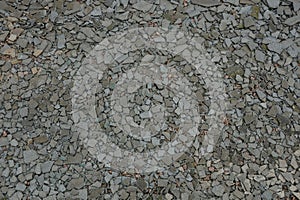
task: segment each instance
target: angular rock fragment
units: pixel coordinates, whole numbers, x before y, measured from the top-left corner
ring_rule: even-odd
[[[38,155],[36,151],[32,150],[27,150],[23,152],[24,162],[26,163],[30,163],[38,159]]]
[[[205,7],[209,7],[216,6],[221,4],[221,1],[219,0],[191,0],[192,3],[196,5],[199,5]]]

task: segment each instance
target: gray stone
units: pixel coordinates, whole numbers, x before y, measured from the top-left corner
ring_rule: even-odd
[[[52,10],[49,16],[49,18],[53,23],[58,16],[58,13],[54,10]]]
[[[44,143],[48,141],[48,137],[45,135],[41,135],[39,136],[34,138],[34,143],[40,144]]]
[[[224,0],[224,2],[234,4],[232,5],[238,6],[239,5],[239,1],[241,0]]]
[[[5,146],[7,146],[9,143],[9,141],[7,137],[0,137],[0,147]]]
[[[300,15],[296,15],[298,16],[294,16],[285,20],[284,23],[285,24],[289,26],[292,26],[300,22]]]
[[[9,33],[9,31],[3,31],[1,35],[0,36],[0,41],[3,42],[5,40]]]
[[[169,193],[168,193],[165,195],[166,199],[167,200],[172,200],[173,199],[173,195]]]
[[[276,117],[277,113],[278,113],[278,109],[276,105],[273,105],[267,114],[270,116],[275,117]]]
[[[163,102],[163,97],[159,95],[155,94],[153,95],[153,99],[159,102]]]
[[[219,196],[219,197],[223,195],[225,191],[225,187],[224,186],[220,184],[220,185],[215,186],[212,188],[212,192],[217,196]]]
[[[175,6],[177,5],[172,4],[170,1],[166,0],[160,0],[160,4],[159,5],[162,10],[172,10],[177,7]]]
[[[117,19],[122,20],[123,20],[123,21],[128,19],[129,13],[129,11],[126,12],[118,15],[116,15],[116,17]]]
[[[244,22],[245,29],[246,28],[248,28],[255,25],[255,23],[253,19],[253,17],[249,16],[245,18],[243,22]]]
[[[83,187],[84,185],[84,179],[82,178],[75,178],[77,179],[72,179],[69,183],[67,187],[67,189],[75,189],[73,188],[79,189]]]
[[[128,0],[120,0],[120,3],[124,6],[122,7],[126,8],[128,4]]]
[[[150,10],[152,8],[153,4],[151,4],[145,1],[141,1],[133,5],[133,9],[134,8],[141,11],[146,12]]]
[[[221,5],[221,1],[219,0],[191,0],[192,3],[196,5],[199,5],[205,7],[210,7],[214,6]]]
[[[41,164],[41,169],[43,173],[47,173],[50,172],[51,169],[53,165],[54,161],[47,161]]]
[[[277,117],[278,120],[280,124],[280,126],[285,126],[290,124],[292,122],[289,120],[290,119],[282,115],[278,114]]]
[[[15,147],[18,146],[18,141],[15,139],[14,139],[10,141],[10,144]]]
[[[23,118],[28,116],[28,108],[26,107],[24,107],[19,110],[21,118],[22,117]]]
[[[151,118],[152,117],[152,113],[149,111],[147,111],[142,113],[141,112],[140,117],[143,119]]]
[[[295,157],[296,156],[292,156],[291,162],[291,166],[295,169],[299,169],[297,168],[299,167]]]
[[[77,197],[81,200],[87,200],[88,198],[88,194],[87,189],[80,189],[82,190],[78,190],[78,196]]]
[[[239,82],[243,81],[243,79],[240,75],[236,75],[236,79],[235,77],[236,81],[240,81]]]
[[[19,38],[16,42],[16,45],[17,43],[20,47],[25,48],[27,46],[28,42],[28,40],[23,38]]]
[[[286,172],[282,173],[282,174],[286,181],[293,183],[294,181],[293,175],[289,172]]]
[[[279,159],[279,167],[282,168],[287,168],[288,166],[286,161],[282,159]]]
[[[262,101],[266,101],[266,94],[259,90],[256,90],[256,94],[257,94],[259,99]]]
[[[278,8],[280,3],[280,0],[266,0],[269,7],[274,8]]]
[[[268,44],[268,46],[267,46],[270,51],[273,51],[279,54],[281,54],[281,53],[283,49],[282,45],[281,44],[276,42],[271,42],[273,43]]]
[[[99,5],[97,8],[96,6],[92,12],[91,11],[91,16],[101,16],[102,14],[101,8]]]
[[[255,56],[256,60],[264,63],[266,58],[265,54],[263,52],[259,50],[255,50]]]
[[[104,178],[105,182],[107,182],[107,183],[112,179],[112,175],[111,174],[107,174]]]
[[[252,123],[255,119],[255,115],[254,117],[253,113],[246,113],[244,117],[245,123],[248,124]]]
[[[67,159],[66,164],[78,164],[82,162],[82,158],[83,159],[81,154],[79,153],[78,153],[74,156],[69,156]]]
[[[146,189],[147,189],[147,183],[144,181],[146,180],[144,180],[140,178],[140,179],[137,180],[136,184],[139,189],[143,191]]]
[[[61,49],[65,47],[65,44],[66,40],[65,39],[65,35],[63,34],[61,34],[57,36],[57,40],[58,40],[57,44],[57,48]]]
[[[235,190],[233,193],[234,196],[238,198],[236,199],[243,199],[244,198],[244,194],[240,191],[239,190]]]
[[[262,195],[263,199],[270,200],[274,199],[273,198],[273,194],[270,190],[266,190]]]
[[[30,163],[34,161],[39,157],[36,151],[32,150],[27,150],[23,152],[24,162],[26,163]]]
[[[7,168],[6,167],[4,171],[3,169],[2,176],[7,177],[9,176],[10,171],[8,167]]]
[[[16,188],[17,191],[23,191],[21,192],[25,191],[26,187],[23,183],[17,183]]]
[[[39,175],[40,173],[41,175],[41,164],[39,163],[37,163],[35,167],[35,173]]]
[[[168,184],[168,180],[166,179],[158,179],[158,183],[157,183],[159,187],[166,187]]]

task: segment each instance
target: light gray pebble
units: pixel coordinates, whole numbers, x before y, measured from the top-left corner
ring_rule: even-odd
[[[266,94],[260,90],[256,90],[256,92],[260,100],[265,101],[266,101]]]
[[[2,171],[2,176],[7,177],[9,176],[10,170],[8,167],[6,168],[4,168],[6,169]]]
[[[292,17],[285,20],[284,23],[285,24],[289,26],[292,26],[300,22],[300,14],[297,15]]]
[[[266,0],[269,7],[274,8],[278,8],[280,3],[280,0]]]
[[[221,1],[219,0],[191,0],[192,3],[198,5],[206,7],[210,7],[220,5],[221,3]]]
[[[20,116],[23,118],[28,116],[28,107],[25,107],[21,108],[19,112],[20,112]]]
[[[20,191],[24,192],[26,188],[25,184],[21,183],[17,183],[16,188],[14,188],[18,191]]]
[[[252,17],[250,16],[246,17],[244,20],[244,24],[245,28],[248,28],[255,25],[255,23]]]
[[[256,60],[264,63],[266,58],[265,54],[261,51],[260,50],[256,50],[255,52],[255,56]]]
[[[66,40],[65,39],[65,35],[63,34],[61,34],[57,36],[57,40],[58,40],[57,44],[57,48],[61,49],[65,47],[65,44]]]
[[[225,187],[224,186],[220,184],[221,185],[217,185],[212,188],[212,192],[217,196],[219,196],[219,197],[223,195],[225,191]]]
[[[146,12],[148,11],[152,8],[153,4],[149,3],[146,1],[139,1],[139,2],[133,5],[133,9],[134,8],[141,11]]]
[[[101,7],[99,6],[97,7],[95,7],[91,13],[91,16],[95,16],[93,17],[97,16],[101,16],[102,14]]]
[[[151,118],[152,117],[152,113],[149,111],[145,112],[144,112],[140,114],[140,117],[143,119]]]
[[[41,169],[42,173],[46,173],[50,172],[51,169],[53,165],[54,161],[47,161],[41,164]]]
[[[23,152],[24,162],[26,163],[30,163],[38,159],[39,156],[38,155],[36,151],[32,150],[27,150]]]

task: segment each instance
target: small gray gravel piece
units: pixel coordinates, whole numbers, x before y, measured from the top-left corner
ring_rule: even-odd
[[[292,26],[300,22],[300,14],[296,16],[294,16],[285,20],[284,23],[285,24],[289,26]]]
[[[244,20],[244,24],[245,28],[248,28],[255,25],[255,23],[252,17],[250,16],[246,17]]]
[[[191,0],[192,3],[196,5],[204,6],[205,7],[209,7],[216,6],[221,4],[221,1],[219,0]]]
[[[50,172],[50,171],[52,167],[54,162],[52,161],[47,161],[41,164],[41,169],[43,173],[47,173]]]
[[[9,142],[8,138],[4,137],[0,137],[0,147],[2,146],[6,146],[10,143]]]
[[[138,179],[136,183],[137,187],[143,191],[147,188],[147,183],[142,179]]]
[[[66,162],[66,164],[78,164],[82,162],[82,158],[83,159],[81,154],[79,153],[78,153],[74,156],[69,156]]]
[[[24,162],[27,163],[31,163],[31,162],[36,160],[37,158],[38,160],[38,155],[36,151],[32,150],[27,150],[23,152]]]
[[[258,50],[255,51],[255,56],[256,60],[261,62],[265,62],[266,57],[264,53],[262,51]]]
[[[274,199],[273,198],[273,195],[271,191],[270,190],[266,190],[262,195],[263,199],[270,200]]]
[[[17,191],[23,191],[21,192],[25,191],[26,187],[25,184],[21,183],[17,183],[16,188]]]
[[[128,0],[120,0],[121,4],[125,7],[123,8],[126,8],[128,4]]]
[[[7,177],[9,176],[10,171],[8,167],[2,172],[2,176]]]
[[[280,0],[266,0],[269,7],[274,8],[278,8],[280,3]]]
[[[260,90],[256,90],[256,92],[258,96],[261,101],[265,101],[266,99],[266,94],[264,93]]]
[[[5,40],[9,33],[9,31],[3,31],[1,35],[0,36],[0,41],[3,42]]]
[[[20,109],[20,116],[23,118],[28,116],[28,108],[26,107],[24,107]]]
[[[147,111],[142,113],[141,112],[140,117],[143,119],[151,118],[152,117],[152,113],[149,111]]]
[[[133,5],[133,9],[134,8],[141,11],[146,12],[150,10],[152,8],[153,4],[151,4],[145,1],[139,1],[139,2]]]
[[[57,40],[58,40],[57,44],[57,48],[61,49],[65,47],[65,44],[66,40],[65,39],[65,35],[63,34],[61,34],[57,36]]]
[[[215,186],[212,188],[212,192],[217,196],[222,196],[223,195],[225,191],[225,187],[224,186],[220,184],[220,185]]]
[[[82,178],[74,178],[76,179],[72,179],[69,183],[67,189],[75,189],[73,188],[79,189],[83,187],[84,185],[84,179]]]
[[[102,14],[101,8],[99,7],[95,7],[93,11],[91,12],[91,16],[97,17],[95,16],[101,16]]]

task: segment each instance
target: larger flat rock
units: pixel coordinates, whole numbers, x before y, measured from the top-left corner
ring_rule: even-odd
[[[149,11],[152,7],[153,5],[145,1],[141,1],[133,5],[133,9],[134,8],[141,11],[145,12]]]
[[[280,2],[279,0],[267,0],[267,3],[269,7],[273,8],[277,8],[279,6]]]
[[[24,161],[25,163],[29,163],[36,160],[37,158],[38,160],[38,155],[36,151],[32,150],[27,150],[23,152]]]
[[[219,0],[191,0],[192,3],[198,5],[206,7],[216,6],[221,4],[221,1]]]
[[[212,189],[212,192],[217,196],[222,196],[225,190],[224,186],[220,185],[216,185],[218,186],[214,186]]]
[[[285,24],[291,26],[292,26],[300,22],[300,15],[298,15],[293,17],[292,17],[285,20],[284,23]]]

